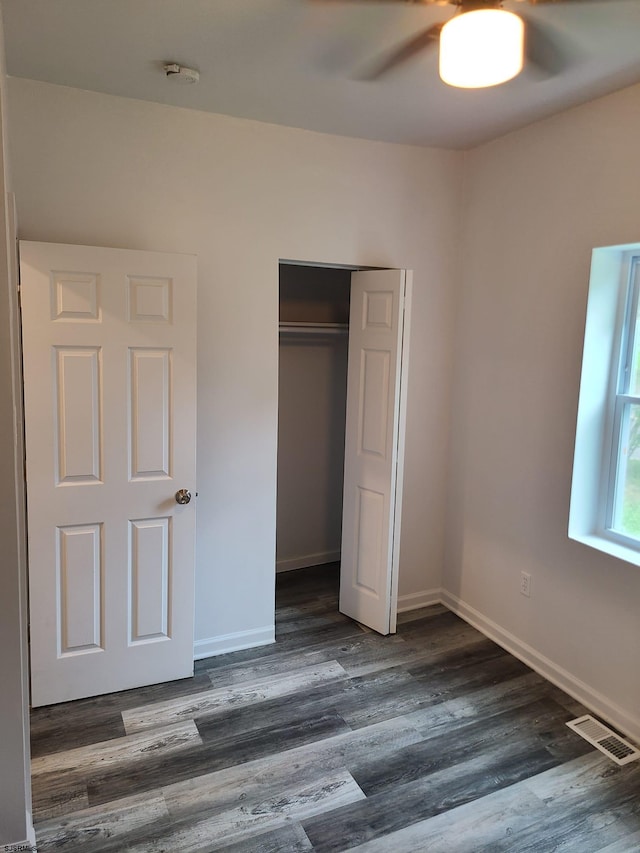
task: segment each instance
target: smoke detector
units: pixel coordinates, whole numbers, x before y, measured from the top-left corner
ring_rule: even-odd
[[[176,63],[168,63],[164,65],[164,70],[167,78],[172,80],[180,84],[194,84],[198,82],[200,76],[199,72],[195,69],[180,65]]]

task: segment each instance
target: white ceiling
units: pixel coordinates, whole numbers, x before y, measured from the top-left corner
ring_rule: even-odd
[[[437,48],[426,52],[374,83],[361,78],[404,40],[433,23],[449,18],[454,7],[376,2],[318,2],[314,0],[2,0],[9,75],[348,136],[422,145],[467,148],[568,107],[640,81],[640,0],[590,0],[529,6],[515,0],[505,0],[504,8],[523,10],[547,31],[560,51],[567,68],[551,78],[529,68],[513,81],[491,89],[467,91],[448,88],[437,77]],[[167,60],[197,67],[202,77],[197,86],[178,86],[166,80],[161,67]]]

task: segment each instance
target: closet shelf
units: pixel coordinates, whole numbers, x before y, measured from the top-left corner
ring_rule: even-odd
[[[325,335],[344,334],[348,333],[349,326],[345,323],[305,323],[279,322],[279,334],[301,335],[306,334]]]

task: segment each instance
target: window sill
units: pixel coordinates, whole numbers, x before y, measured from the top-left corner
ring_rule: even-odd
[[[570,538],[585,545],[617,558],[631,564],[640,566],[640,551],[624,544],[613,540],[603,535],[593,534],[569,534]]]

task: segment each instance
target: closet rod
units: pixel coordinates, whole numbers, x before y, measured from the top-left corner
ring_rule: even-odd
[[[344,323],[302,323],[280,322],[279,327],[280,334],[344,334],[348,332],[348,324]]]

